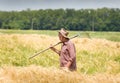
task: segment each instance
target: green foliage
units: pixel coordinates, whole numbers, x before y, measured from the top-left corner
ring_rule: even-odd
[[[58,9],[54,10],[50,9],[42,10],[31,10],[29,9],[21,11],[10,11],[8,12],[4,11],[0,11],[0,28],[5,29],[15,29],[30,30],[28,29],[37,30],[57,30],[63,27],[67,28],[68,30],[72,30],[89,31],[120,31],[120,27],[119,29],[120,23],[120,9],[115,8],[111,9],[107,8],[102,8],[100,9],[95,10],[91,9],[83,9],[79,10],[71,9]]]

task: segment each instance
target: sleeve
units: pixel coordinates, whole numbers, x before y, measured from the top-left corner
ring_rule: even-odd
[[[74,44],[70,42],[68,45],[69,58],[68,60],[72,62],[75,60],[76,56],[76,52],[75,45]]]

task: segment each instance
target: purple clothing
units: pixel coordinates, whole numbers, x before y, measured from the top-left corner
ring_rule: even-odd
[[[76,70],[76,52],[74,44],[69,40],[66,42],[64,42],[61,48],[60,55],[60,67],[65,67],[65,66],[68,62],[69,61],[73,62],[72,63],[69,68],[71,70]]]

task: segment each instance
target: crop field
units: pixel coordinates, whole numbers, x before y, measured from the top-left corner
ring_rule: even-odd
[[[76,46],[77,70],[76,72],[64,72],[66,71],[60,69],[59,66],[59,57],[57,54],[50,50],[40,54],[37,56],[29,60],[29,57],[38,52],[47,48],[52,44],[56,44],[59,40],[57,36],[57,31],[35,31],[29,30],[31,31],[10,30],[0,30],[0,83],[120,83],[120,33],[118,32],[80,32],[80,37],[75,38],[71,40],[75,45]],[[70,36],[74,36],[75,35],[79,33],[76,31],[70,31]],[[59,45],[55,48],[60,49],[61,45]]]

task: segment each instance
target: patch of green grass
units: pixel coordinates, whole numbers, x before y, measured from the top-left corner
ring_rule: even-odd
[[[120,40],[120,32],[89,32],[89,34],[91,37],[92,38],[100,38],[109,40],[114,41],[115,41],[119,42]]]
[[[115,61],[120,63],[120,56],[116,56],[118,57],[115,57],[114,61],[115,59]]]
[[[83,38],[98,38],[105,39],[118,42],[120,41],[120,32],[99,32],[85,31],[69,31],[70,35],[69,33],[69,36],[77,35],[75,34],[80,34],[80,37]],[[0,29],[0,34],[42,34],[52,36],[58,36],[58,30],[10,30]]]
[[[47,30],[9,30],[1,29],[0,32],[2,34],[44,34],[45,35],[56,36],[58,32],[57,31]]]

